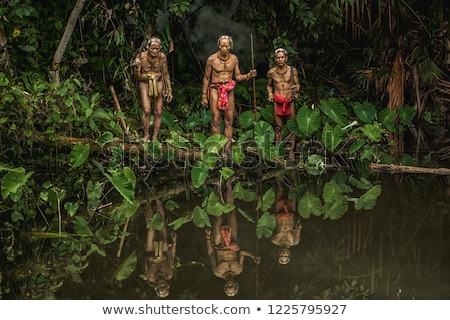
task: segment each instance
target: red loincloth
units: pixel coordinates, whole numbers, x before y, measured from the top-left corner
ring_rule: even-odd
[[[286,116],[290,114],[291,113],[291,109],[288,105],[292,100],[293,99],[292,96],[284,98],[283,96],[276,94],[275,93],[273,97],[275,102],[277,103],[276,108],[276,114],[280,116]]]
[[[235,88],[236,82],[233,80],[231,80],[226,83],[213,83],[209,86],[217,88],[218,92],[218,108],[222,110],[226,110],[229,106],[228,101],[228,92],[229,92]]]

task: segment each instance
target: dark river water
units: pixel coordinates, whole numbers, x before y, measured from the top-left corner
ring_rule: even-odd
[[[346,201],[333,203],[334,192],[324,194],[335,174],[325,174],[316,178],[296,172],[275,177],[265,177],[256,182],[243,178],[236,179],[232,182],[209,186],[210,194],[203,190],[176,192],[160,201],[168,223],[167,238],[171,241],[171,229],[176,229],[175,263],[167,282],[170,287],[167,299],[450,299],[450,231],[448,182],[444,177],[428,175],[379,175],[369,179],[369,187],[359,189],[352,183],[341,184]],[[157,230],[153,239],[146,228],[147,218],[158,209],[156,200],[150,200],[149,207],[141,206],[139,213],[130,221],[119,259],[115,257],[117,253],[117,243],[112,246],[107,257],[92,255],[88,269],[78,276],[66,281],[56,294],[56,299],[159,299],[152,284],[143,278],[146,261],[156,259],[153,244],[161,243],[164,234]],[[223,225],[231,226],[231,243],[226,242],[226,228],[223,242],[212,243],[211,248],[223,255],[239,257],[239,252],[245,252],[240,269],[227,260],[226,264],[237,273],[234,278],[239,286],[237,294],[228,298],[224,291],[224,281],[219,270],[213,271],[213,264],[209,256],[205,230],[210,230],[217,237]],[[111,273],[121,261],[133,252],[137,254],[138,263],[135,271],[125,280],[111,281]],[[222,214],[210,209],[206,219],[210,224],[203,225],[205,218],[200,208],[206,208],[208,198],[212,207],[215,203],[213,193],[221,203],[229,203],[233,209]],[[305,207],[305,192],[315,196],[315,201],[322,204],[319,212],[308,213]],[[279,262],[279,251],[283,236],[289,245],[290,261],[286,265]],[[376,197],[357,201],[370,186],[381,186],[381,193]],[[196,212],[193,220],[170,227],[171,223],[187,212]],[[276,237],[277,229],[272,223],[280,223],[282,229]],[[260,225],[256,222],[263,217],[269,222]],[[230,189],[242,194],[230,196]],[[178,206],[169,206],[169,200]],[[366,180],[357,181],[367,184]]]

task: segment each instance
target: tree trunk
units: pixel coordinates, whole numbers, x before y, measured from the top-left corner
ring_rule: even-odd
[[[58,84],[60,83],[59,65],[61,61],[67,46],[71,38],[73,31],[86,1],[87,0],[77,0],[77,1],[73,9],[69,18],[63,35],[59,42],[59,43],[54,55],[51,67],[52,81]]]
[[[441,175],[450,175],[450,169],[446,168],[434,168],[418,167],[410,166],[392,165],[378,164],[372,163],[370,166],[370,170],[374,172],[391,173],[391,174],[398,173],[421,173]]]

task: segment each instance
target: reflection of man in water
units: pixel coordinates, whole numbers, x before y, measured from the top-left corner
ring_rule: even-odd
[[[144,279],[148,281],[153,285],[158,296],[164,298],[168,296],[170,287],[168,280],[172,279],[175,265],[176,245],[176,240],[177,238],[175,232],[171,231],[171,244],[168,243],[168,236],[167,221],[164,208],[160,200],[156,200],[156,212],[162,215],[163,226],[159,232],[153,227],[147,228],[146,249],[147,254],[144,268],[145,274],[140,276]],[[147,202],[145,206],[145,216],[147,224],[155,214],[151,202]]]
[[[225,280],[224,291],[228,296],[235,296],[239,289],[239,284],[235,277],[243,272],[243,264],[245,256],[251,257],[255,263],[260,264],[260,258],[248,251],[241,251],[238,243],[237,222],[235,209],[226,214],[215,217],[212,228],[212,233],[210,229],[205,229],[207,249],[212,269],[214,275]],[[234,204],[234,200],[232,196],[231,181],[227,181],[226,186],[225,201],[229,204]],[[220,184],[218,187],[218,193],[220,193]]]
[[[300,241],[301,229],[302,227],[298,218],[297,209],[297,201],[294,199],[288,199],[288,189],[284,181],[277,179],[276,209],[275,210],[276,226],[271,238],[272,244],[279,246],[278,257],[278,262],[281,264],[286,264],[290,262],[291,258],[291,254],[290,247],[298,245]]]

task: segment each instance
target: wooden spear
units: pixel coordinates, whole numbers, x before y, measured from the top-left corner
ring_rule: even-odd
[[[256,90],[255,77],[252,77],[253,91],[253,95],[254,113],[254,120],[256,123],[256,110],[257,112],[256,104]],[[254,70],[255,69],[254,58],[253,38],[253,34],[251,31],[251,56],[252,70]]]

